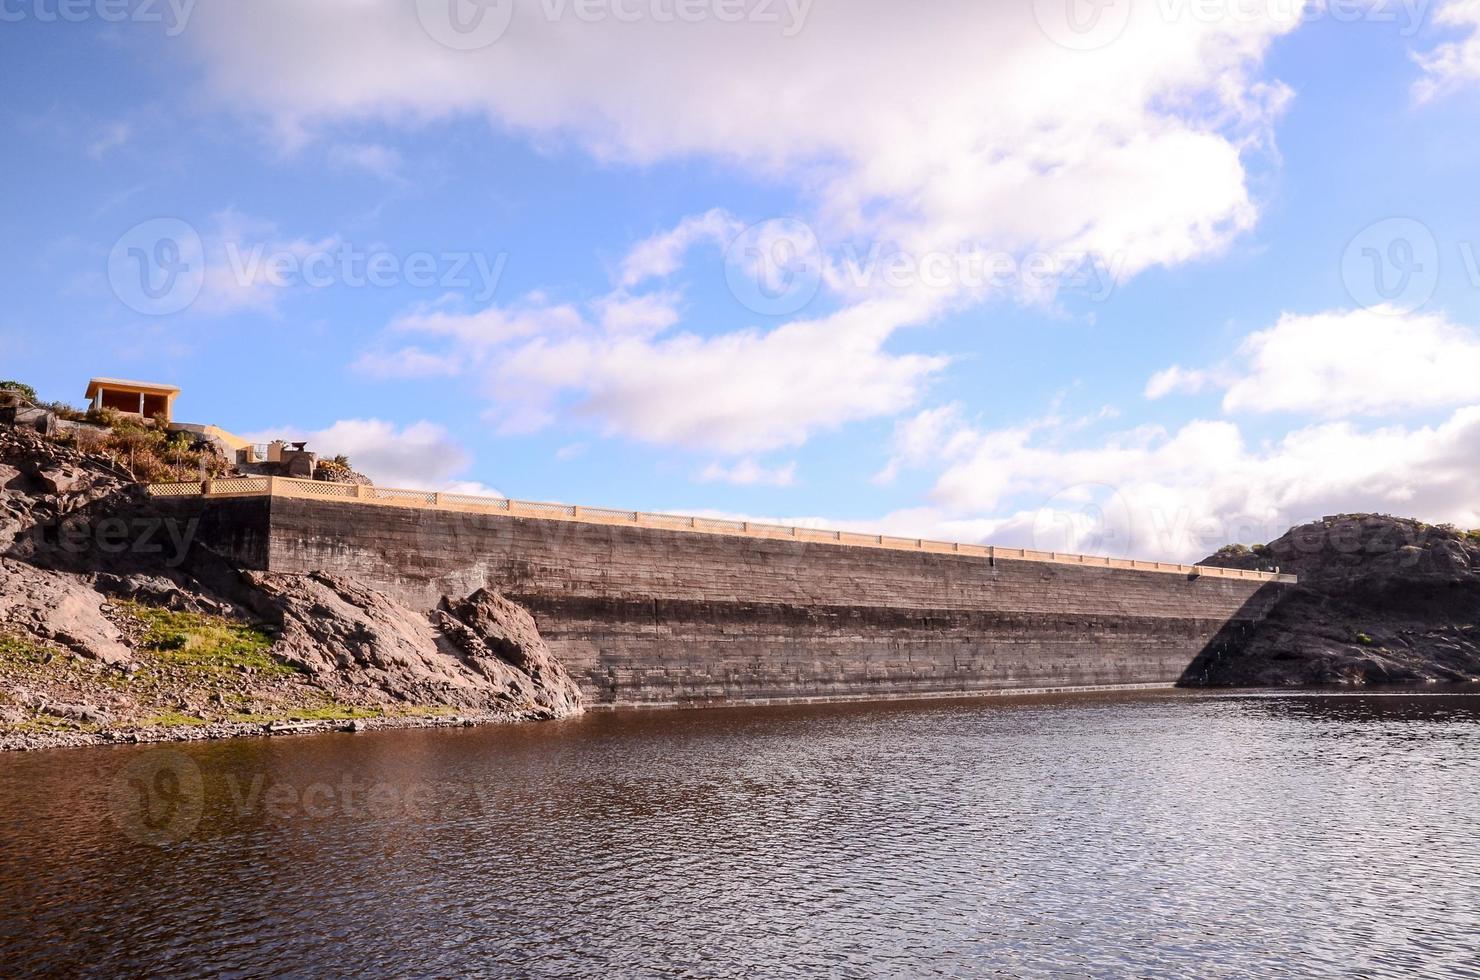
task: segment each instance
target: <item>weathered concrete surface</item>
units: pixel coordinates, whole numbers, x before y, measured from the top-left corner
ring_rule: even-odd
[[[1024,688],[1175,683],[1200,652],[1233,641],[1266,613],[1287,587],[1271,583],[1005,560],[993,564],[980,558],[387,507],[276,498],[269,501],[187,501],[175,505],[203,512],[201,540],[248,564],[291,575],[324,572],[363,583],[415,608],[434,608],[445,595],[465,595],[487,586],[532,611],[548,647],[596,704],[907,695]]]

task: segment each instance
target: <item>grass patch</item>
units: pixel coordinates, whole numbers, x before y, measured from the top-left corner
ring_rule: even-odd
[[[1362,632],[1355,633],[1355,639],[1358,644],[1365,646],[1372,646],[1375,641],[1370,635]]]
[[[250,668],[261,673],[291,675],[294,669],[275,660],[268,651],[275,640],[270,633],[261,628],[220,617],[174,611],[132,602],[120,604],[123,611],[147,629],[139,645],[162,663],[209,670],[231,670]]]
[[[0,660],[16,662],[31,665],[46,663],[56,652],[45,645],[30,639],[12,634],[0,632]]]
[[[347,721],[351,720],[384,717],[378,709],[340,704],[331,704],[326,706],[312,707],[286,707],[265,713],[239,713],[227,715],[227,720],[232,722],[253,723],[267,723],[275,721]]]

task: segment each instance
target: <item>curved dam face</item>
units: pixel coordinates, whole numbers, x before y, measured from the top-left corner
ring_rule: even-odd
[[[530,609],[548,645],[579,681],[591,705],[629,706],[775,700],[921,697],[1040,689],[1175,685],[1199,653],[1233,639],[1272,609],[1289,585],[1268,581],[873,548],[343,502],[274,497],[201,499],[170,503],[201,515],[200,542],[248,567],[289,574],[323,571],[349,576],[417,607],[433,608],[443,595],[463,595],[487,585]]]

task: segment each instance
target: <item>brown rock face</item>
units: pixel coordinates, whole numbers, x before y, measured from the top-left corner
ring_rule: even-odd
[[[443,608],[434,614],[434,619],[445,635],[461,649],[473,666],[491,680],[510,684],[558,717],[580,712],[581,706],[580,690],[560,662],[555,658],[540,635],[533,616],[524,608],[494,592],[482,588],[464,601],[454,603],[444,599]]]
[[[40,569],[0,557],[0,623],[34,637],[58,644],[76,653],[112,665],[123,665],[132,659],[132,653],[119,630],[102,612],[106,600],[83,579],[73,575]]]
[[[1183,683],[1219,686],[1330,684],[1352,685],[1427,682],[1467,682],[1480,680],[1480,538],[1453,529],[1379,515],[1345,515],[1299,526],[1256,552],[1218,553],[1204,563],[1229,567],[1279,569],[1300,575],[1300,586],[1241,642],[1222,652],[1205,654],[1188,671]]]
[[[273,610],[281,633],[273,652],[328,689],[351,691],[360,696],[373,691],[380,700],[511,711],[530,717],[561,717],[581,711],[579,691],[545,646],[528,612],[492,593],[482,592],[426,616],[375,591],[340,578],[319,574],[300,576],[253,574],[248,577]]]

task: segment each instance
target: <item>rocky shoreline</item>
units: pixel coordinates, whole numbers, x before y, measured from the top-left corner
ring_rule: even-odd
[[[464,728],[548,719],[542,717],[514,714],[475,714],[439,716],[359,717],[346,721],[300,721],[284,720],[265,723],[247,722],[207,722],[196,725],[150,726],[122,728],[103,728],[93,731],[82,728],[39,730],[0,730],[0,751],[25,751],[103,746],[193,742],[255,737],[275,737],[337,733],[357,733],[382,730],[448,728]]]
[[[297,732],[439,726],[563,718],[583,711],[580,689],[548,649],[528,611],[490,590],[445,599],[435,611],[414,610],[357,583],[325,575],[275,575],[243,571],[191,543],[193,528],[154,512],[149,498],[108,457],[80,451],[22,427],[0,426],[0,750],[161,741],[182,741]]]

